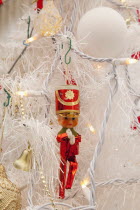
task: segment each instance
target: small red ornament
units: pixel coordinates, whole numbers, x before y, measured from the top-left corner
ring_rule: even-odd
[[[59,191],[59,198],[63,199],[65,196],[65,189],[71,189],[74,179],[78,166],[78,164],[76,160],[76,155],[80,154],[79,153],[79,142],[81,142],[81,135],[78,134],[74,129],[74,128],[78,123],[78,117],[80,112],[79,95],[79,90],[77,86],[73,85],[65,85],[67,86],[62,86],[56,90],[55,94],[56,96],[56,113],[58,117],[58,121],[62,128],[59,132],[57,136],[57,140],[60,144],[60,156],[61,158],[59,176],[60,180]],[[68,161],[69,163],[69,168],[68,175],[66,173],[67,165]],[[75,141],[72,144],[71,140]],[[68,135],[68,130],[70,133],[70,135]],[[66,175],[67,175],[67,181],[66,179]],[[73,137],[72,139],[70,138]]]
[[[43,7],[43,0],[38,0],[37,3],[37,9],[42,9]]]
[[[137,52],[131,55],[132,58],[138,60],[140,60],[140,51],[138,52]]]
[[[2,2],[4,1],[0,0],[0,5],[4,3]]]
[[[130,127],[134,130],[137,130],[137,126],[135,125],[134,125]],[[140,123],[140,116],[138,116],[137,118],[139,125]]]

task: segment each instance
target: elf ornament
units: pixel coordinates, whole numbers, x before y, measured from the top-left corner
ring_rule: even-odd
[[[61,158],[59,176],[60,180],[59,193],[59,198],[63,199],[65,196],[65,189],[71,189],[74,179],[78,166],[78,164],[76,160],[76,155],[80,154],[79,153],[79,142],[81,142],[81,135],[80,135],[76,132],[74,128],[78,123],[78,118],[80,113],[79,94],[79,90],[77,86],[75,85],[67,85],[65,86],[61,86],[55,91],[56,101],[56,112],[58,119],[59,124],[63,127],[62,128],[59,132],[57,136],[57,140],[60,144],[60,156]],[[69,161],[69,169],[67,177],[67,181],[66,178],[66,172],[67,164]]]
[[[0,165],[0,210],[20,210],[21,208],[21,194],[19,189],[9,180],[8,180],[4,166],[1,163]]]

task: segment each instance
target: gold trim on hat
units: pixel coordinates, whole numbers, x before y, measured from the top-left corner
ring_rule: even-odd
[[[72,113],[65,113],[57,114],[62,117],[74,118],[78,118],[79,116],[79,114],[78,113],[74,113],[70,112]]]
[[[58,91],[56,90],[63,90],[61,89],[66,90],[72,90],[70,89],[75,90],[79,90],[79,87],[76,85],[62,85],[58,87],[54,90]]]
[[[69,106],[73,106],[79,104],[80,100],[80,97],[78,97],[77,101],[73,102],[66,102],[61,99],[59,95],[58,91],[56,91],[56,95],[58,99],[59,102],[64,105]]]
[[[58,110],[60,111],[56,111],[56,114],[68,113],[72,113],[72,112],[80,114],[80,111],[78,110]]]

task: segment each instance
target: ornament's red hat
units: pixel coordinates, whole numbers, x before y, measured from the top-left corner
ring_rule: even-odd
[[[79,114],[80,112],[80,105],[79,90],[78,86],[74,85],[63,85],[65,86],[61,86],[57,88],[55,92],[56,104],[56,114],[71,113],[71,112]]]

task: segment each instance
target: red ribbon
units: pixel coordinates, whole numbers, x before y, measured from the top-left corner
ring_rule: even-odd
[[[0,5],[4,3],[2,2],[4,1],[0,0]]]
[[[68,85],[77,85],[76,81],[75,81],[70,72],[69,70],[69,72],[71,79],[70,77],[70,81],[67,79],[66,78],[66,71],[64,69],[63,73],[64,71],[64,77],[66,79],[66,83]]]

